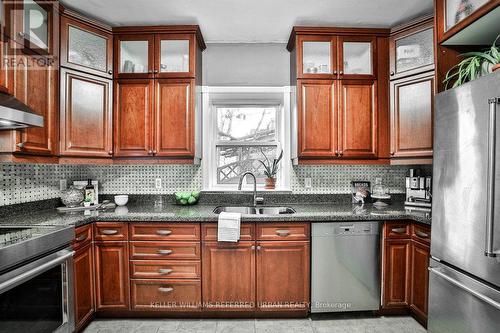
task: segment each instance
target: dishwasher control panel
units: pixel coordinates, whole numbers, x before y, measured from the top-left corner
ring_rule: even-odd
[[[312,230],[312,235],[317,237],[338,236],[349,236],[376,235],[380,234],[380,223],[371,221],[363,222],[357,222],[344,222],[322,223],[314,223]]]

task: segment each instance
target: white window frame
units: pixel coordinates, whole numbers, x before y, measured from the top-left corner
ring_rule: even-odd
[[[217,107],[262,106],[276,106],[276,120],[277,142],[270,142],[262,143],[262,146],[271,146],[276,145],[278,149],[283,149],[283,156],[277,176],[276,189],[271,191],[290,191],[291,171],[290,146],[290,98],[289,87],[203,87],[203,153],[202,161],[203,173],[203,190],[208,191],[238,191],[237,184],[217,184],[217,146],[223,146],[234,145],[225,141],[217,142]],[[259,146],[259,143],[235,143],[236,146],[248,145],[253,146]],[[253,190],[253,181],[243,187],[245,191]],[[269,191],[264,188],[265,184],[257,184],[258,191]]]

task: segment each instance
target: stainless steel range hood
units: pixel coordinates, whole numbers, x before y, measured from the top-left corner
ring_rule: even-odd
[[[17,129],[29,127],[44,127],[44,118],[34,112],[26,105],[11,95],[0,92],[0,130]]]

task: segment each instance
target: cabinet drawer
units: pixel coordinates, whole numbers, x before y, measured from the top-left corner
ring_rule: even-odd
[[[310,234],[310,223],[257,223],[257,240],[309,240]]]
[[[131,288],[132,310],[164,311],[175,310],[196,309],[201,307],[201,285],[200,281],[180,280],[131,280]]]
[[[419,241],[425,244],[430,244],[431,230],[430,228],[422,225],[417,224],[413,224],[411,230],[411,236],[413,240]]]
[[[130,240],[149,240],[153,241],[160,240],[180,240],[187,241],[200,239],[200,227],[198,223],[176,224],[158,224],[138,223],[130,224]]]
[[[159,279],[199,279],[201,275],[201,263],[198,261],[165,260],[164,260],[135,260],[131,262],[131,278],[140,279],[148,279],[152,278]]]
[[[150,242],[132,241],[130,244],[130,259],[174,259],[195,260],[200,258],[200,242]]]
[[[411,224],[407,222],[386,222],[385,225],[384,230],[384,234],[385,238],[396,239],[401,239],[410,238],[410,230]]]
[[[217,241],[217,235],[218,227],[217,223],[211,223],[207,224],[202,224],[202,241]],[[240,240],[255,240],[255,223],[242,223],[240,230]]]
[[[77,228],[75,230],[75,238],[73,242],[73,248],[75,251],[83,247],[92,242],[92,224],[88,224]]]
[[[118,222],[119,223],[111,222],[96,222],[94,225],[94,239],[97,241],[111,240],[114,241],[124,241],[128,239],[128,229],[126,223]]]

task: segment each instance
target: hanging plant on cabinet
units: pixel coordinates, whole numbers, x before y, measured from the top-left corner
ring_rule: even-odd
[[[445,89],[454,88],[494,71],[500,69],[500,47],[496,44],[499,42],[500,36],[499,34],[489,49],[482,52],[468,52],[461,55],[464,59],[448,71],[443,82],[445,85]]]

